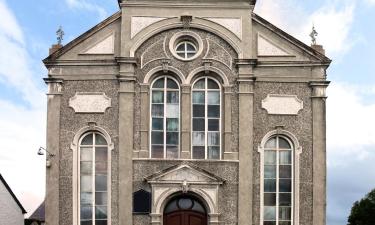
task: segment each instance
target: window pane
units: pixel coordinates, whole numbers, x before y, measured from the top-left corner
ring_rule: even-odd
[[[178,132],[167,132],[166,140],[166,144],[173,145],[178,145]]]
[[[205,104],[205,92],[195,91],[193,93],[193,104]]]
[[[177,55],[183,58],[185,58],[185,53],[183,52],[177,52]]]
[[[291,194],[289,193],[280,193],[279,196],[279,202],[280,206],[291,206]]]
[[[208,131],[219,131],[219,119],[208,119]]]
[[[276,165],[276,151],[264,151],[264,164],[267,165]]]
[[[168,78],[167,81],[167,88],[172,89],[178,89],[178,84],[173,80]]]
[[[179,92],[175,92],[169,91],[167,93],[167,103],[174,103],[178,104],[179,102]]]
[[[266,148],[276,148],[276,138],[272,138],[266,142],[265,147]]]
[[[220,106],[218,105],[208,105],[207,110],[208,110],[207,114],[209,114],[206,116],[213,118],[219,118],[220,116]]]
[[[281,221],[280,220],[279,225],[291,225],[291,222],[289,221]]]
[[[186,45],[187,49],[187,51],[196,51],[196,50],[195,46],[190,43],[187,43],[187,47]]]
[[[92,207],[81,207],[81,220],[90,219],[92,218]]]
[[[187,53],[187,58],[191,58],[194,57],[195,53]]]
[[[106,219],[107,217],[107,206],[96,206],[95,209],[96,209],[95,211],[95,215],[96,219]]]
[[[95,225],[107,225],[107,220],[96,220],[95,223]]]
[[[291,192],[291,179],[280,179],[279,182],[279,191],[282,192]]]
[[[86,221],[81,221],[81,225],[92,225],[93,224],[92,220],[84,220]]]
[[[210,79],[209,79],[207,80],[208,84],[208,89],[219,89],[219,86],[214,80]]]
[[[164,105],[162,104],[153,104],[152,107],[152,117],[163,117],[164,115]]]
[[[264,221],[263,225],[276,225],[276,221]]]
[[[164,78],[162,78],[158,80],[153,84],[153,88],[164,88]]]
[[[151,138],[151,143],[154,144],[164,144],[164,137],[163,132],[160,132],[152,131]]]
[[[178,104],[174,105],[176,104],[167,104],[166,107],[166,116],[169,118],[179,118],[179,106]]]
[[[107,147],[96,147],[95,150],[95,161],[107,161],[108,156],[108,152]]]
[[[80,160],[83,161],[92,161],[93,154],[92,150],[94,149],[91,147],[81,147],[80,150]]]
[[[173,212],[179,210],[177,206],[177,200],[175,200],[171,202],[165,207],[164,213],[168,213]]]
[[[264,166],[264,177],[267,178],[272,178],[276,179],[276,166],[266,166],[268,165]]]
[[[194,146],[193,149],[193,159],[204,159],[205,157],[205,147],[199,146]]]
[[[194,88],[195,89],[205,89],[205,79],[203,79],[199,80],[199,81],[195,83]]]
[[[196,201],[194,201],[194,205],[192,209],[193,211],[202,212],[200,213],[205,213],[205,210],[201,204]]]
[[[205,120],[203,119],[198,119],[194,118],[193,121],[193,131],[205,131]]]
[[[178,131],[179,129],[179,125],[178,121],[179,123],[178,119],[172,118],[167,118],[167,131]]]
[[[93,145],[93,134],[91,133],[89,134],[82,139],[81,144],[82,145]]]
[[[107,191],[107,176],[99,175],[100,176],[95,176],[95,187],[96,191]]]
[[[279,210],[279,219],[282,220],[290,220],[291,218],[291,208],[289,207],[280,207]]]
[[[215,91],[212,91],[208,92],[208,104],[211,105],[216,105],[220,104],[220,92]]]
[[[289,165],[282,165],[280,166],[279,167],[279,177],[282,178],[291,178],[291,166]]]
[[[276,207],[265,206],[264,209],[264,220],[276,220]]]
[[[203,132],[193,132],[193,145],[195,146],[200,145],[204,145],[205,143],[205,133]]]
[[[170,159],[172,158],[173,159],[178,158],[178,146],[167,146],[166,149],[166,157]]]
[[[208,159],[220,159],[220,147],[215,146],[212,146],[208,147]]]
[[[286,139],[282,138],[279,137],[279,148],[286,149],[291,149],[291,147],[289,143]]]
[[[81,174],[85,174],[89,175],[92,174],[92,162],[80,162],[80,172]]]
[[[165,120],[162,118],[152,118],[152,130],[163,130],[164,126],[163,121]]]
[[[83,205],[88,205],[92,204],[93,199],[92,198],[92,193],[81,192],[80,195],[80,204]]]
[[[103,175],[107,174],[107,162],[96,162],[95,165],[95,173],[98,174],[105,174]]]
[[[276,179],[265,179],[264,182],[264,192],[276,192]]]
[[[107,143],[105,139],[102,135],[96,134],[95,135],[95,144],[98,145],[107,145]]]
[[[280,164],[291,164],[292,162],[292,152],[290,151],[280,151],[280,155],[279,158]]]
[[[276,206],[276,194],[274,193],[265,193],[264,196],[264,205],[267,206]]]
[[[107,192],[96,192],[95,197],[95,201],[96,205],[107,205]]]
[[[162,91],[153,91],[152,94],[152,103],[164,103],[164,92]]]
[[[177,46],[176,51],[185,51],[185,43],[181,43]]]
[[[193,117],[205,117],[205,105],[193,105]]]
[[[159,145],[152,145],[152,158],[163,158],[164,156],[164,150],[163,146]]]
[[[208,144],[209,146],[216,145],[216,146],[220,145],[220,133],[218,132],[209,132],[208,135]]]
[[[80,179],[80,191],[83,192],[91,192],[92,190],[92,177],[90,176],[81,176]]]

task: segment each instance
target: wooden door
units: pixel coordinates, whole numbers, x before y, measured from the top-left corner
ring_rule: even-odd
[[[181,211],[177,211],[172,213],[166,214],[164,217],[164,225],[207,225],[207,217],[205,214],[192,211],[182,210]]]

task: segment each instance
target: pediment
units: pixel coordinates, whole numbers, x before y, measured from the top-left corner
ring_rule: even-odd
[[[161,171],[146,178],[149,183],[180,183],[187,182],[191,184],[210,184],[214,183],[217,184],[221,184],[225,181],[223,179],[207,171],[195,166],[189,165],[179,165],[171,167],[165,170]]]

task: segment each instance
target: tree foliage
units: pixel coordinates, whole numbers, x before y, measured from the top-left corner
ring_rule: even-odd
[[[356,201],[353,205],[350,216],[348,218],[348,225],[375,225],[375,189],[369,193],[362,199],[360,201]]]

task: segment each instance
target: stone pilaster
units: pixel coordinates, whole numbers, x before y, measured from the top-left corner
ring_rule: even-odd
[[[317,225],[326,225],[326,97],[326,89],[330,83],[327,81],[322,81],[320,82],[311,82],[310,85],[312,89],[312,115],[313,119],[312,123],[313,131],[313,220],[312,224]]]
[[[132,161],[134,153],[134,137],[133,133],[134,129],[134,106],[135,84],[136,81],[134,72],[135,62],[134,58],[118,58],[117,60],[120,66],[120,72],[118,79],[120,83],[119,92],[119,197],[118,201],[119,207],[119,225],[133,225],[132,214],[133,173],[133,163]]]
[[[181,96],[181,149],[181,153],[180,158],[183,159],[191,159],[191,106],[191,86],[189,85],[183,85],[181,88],[182,91]]]
[[[141,147],[138,158],[148,158],[150,157],[149,146],[149,139],[150,119],[150,110],[149,105],[150,105],[149,101],[150,97],[150,88],[149,84],[141,84],[141,122],[140,134],[141,136]]]
[[[50,166],[47,167],[46,172],[46,190],[45,211],[46,219],[45,217],[46,224],[51,225],[59,225],[60,207],[59,190],[60,152],[60,110],[61,106],[62,86],[63,81],[60,79],[49,78],[45,78],[44,81],[48,85],[47,102],[47,127],[46,148],[48,152],[46,152],[46,157],[50,162]],[[52,154],[55,156],[52,157],[48,154]]]
[[[256,63],[252,60],[239,60],[237,63],[239,74],[238,78],[239,92],[238,91],[239,99],[239,171],[239,182],[238,205],[238,225],[248,225],[252,224],[253,217],[252,213],[253,203],[253,134],[253,121],[254,95],[253,91],[254,85],[253,67]]]
[[[223,108],[224,114],[224,155],[223,153],[224,160],[238,160],[238,152],[232,152],[232,94],[233,94],[232,90],[232,86],[225,86],[224,89],[224,104]]]

